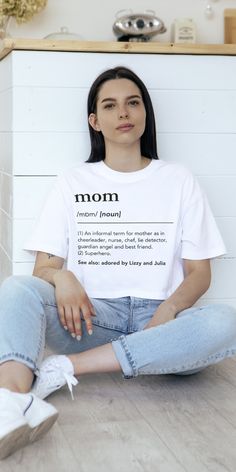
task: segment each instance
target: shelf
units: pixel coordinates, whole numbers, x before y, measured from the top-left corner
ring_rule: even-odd
[[[105,41],[101,42],[88,41],[66,40],[31,39],[14,38],[7,38],[0,41],[0,60],[9,54],[12,50],[39,51],[55,51],[86,52],[119,53],[164,54],[179,54],[202,55],[236,55],[236,44],[211,44],[161,43],[152,41],[150,42],[109,42]]]

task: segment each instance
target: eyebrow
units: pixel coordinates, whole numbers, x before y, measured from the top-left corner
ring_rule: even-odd
[[[109,101],[115,102],[116,100],[115,98],[109,97],[108,98],[104,98],[101,102],[102,103]],[[139,95],[131,95],[125,98],[129,100],[130,99],[137,98],[141,99],[141,96]]]

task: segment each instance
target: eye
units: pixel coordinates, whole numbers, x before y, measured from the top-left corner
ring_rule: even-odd
[[[114,108],[115,106],[115,105],[112,101],[111,103],[107,103],[104,105],[104,109],[110,110]]]
[[[138,106],[140,103],[140,101],[136,99],[133,99],[131,100],[127,103],[133,107]]]

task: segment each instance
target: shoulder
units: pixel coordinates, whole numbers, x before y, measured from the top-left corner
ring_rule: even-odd
[[[175,178],[181,179],[181,181],[190,180],[195,180],[195,178],[191,171],[181,164],[180,164],[176,162],[169,162],[161,160],[155,162],[160,163],[156,165],[156,167],[168,176],[172,176]]]
[[[189,201],[190,198],[195,199],[202,198],[204,194],[203,190],[199,184],[198,180],[195,176],[191,171],[181,164],[175,162],[171,162],[161,161],[162,165],[160,169],[163,173],[162,176],[160,175],[162,182],[170,188],[172,189],[172,194],[175,190],[182,194],[182,201]]]
[[[94,173],[95,167],[96,167],[98,163],[92,163],[82,162],[82,163],[75,167],[70,168],[58,174],[56,181],[59,186],[64,186],[70,184],[75,181],[79,181],[85,175],[91,174]]]

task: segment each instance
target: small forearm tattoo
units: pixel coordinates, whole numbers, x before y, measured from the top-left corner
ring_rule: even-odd
[[[53,257],[55,257],[55,255],[51,254],[47,254],[49,259]]]

